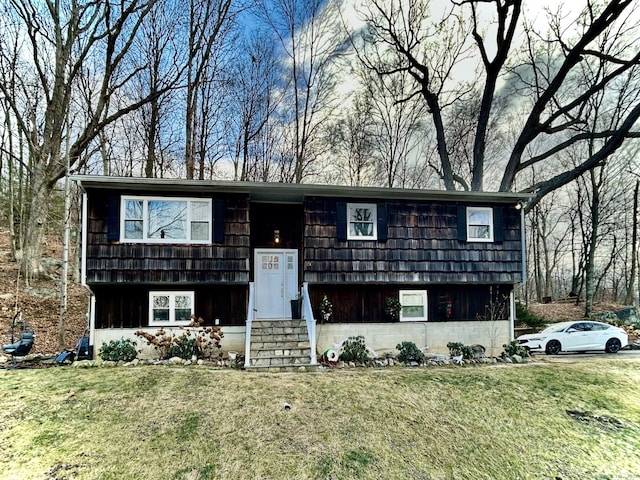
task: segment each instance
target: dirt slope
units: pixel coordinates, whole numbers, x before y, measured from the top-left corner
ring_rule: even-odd
[[[47,354],[55,353],[60,350],[57,340],[59,317],[61,284],[60,279],[61,269],[62,245],[59,237],[49,236],[45,248],[45,261],[51,279],[34,282],[27,287],[23,278],[18,276],[18,264],[11,261],[11,256],[8,231],[0,228],[0,338],[3,344],[9,343],[9,329],[14,313],[18,310],[23,311],[23,319],[30,323],[36,334],[36,339],[32,353]],[[75,343],[86,327],[86,315],[88,303],[88,296],[85,289],[79,285],[71,283],[68,292],[68,303],[67,326],[65,330],[65,347],[73,347]]]

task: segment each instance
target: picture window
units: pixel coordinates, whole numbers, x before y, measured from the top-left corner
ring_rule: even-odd
[[[171,243],[210,243],[212,232],[212,203],[210,199],[170,198],[136,197],[122,197],[122,242]]]

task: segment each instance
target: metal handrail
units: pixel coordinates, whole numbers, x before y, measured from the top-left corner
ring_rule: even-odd
[[[302,286],[302,297],[303,301],[302,312],[302,316],[306,323],[310,344],[311,352],[310,365],[317,365],[316,344],[316,321],[313,315],[307,281]]]
[[[254,293],[254,283],[249,281],[249,295],[247,313],[246,321],[245,344],[245,358],[244,367],[246,368],[250,367],[250,359],[251,337],[252,322],[253,322],[255,315],[255,310],[254,306],[255,302]]]

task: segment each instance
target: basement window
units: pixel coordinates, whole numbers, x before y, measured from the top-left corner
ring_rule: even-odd
[[[400,321],[427,321],[427,290],[401,290],[399,293],[399,298],[401,305]]]
[[[159,325],[167,326],[170,325],[188,325],[191,321],[191,317],[194,310],[194,292],[180,292],[158,291],[153,291],[149,293],[149,326]]]

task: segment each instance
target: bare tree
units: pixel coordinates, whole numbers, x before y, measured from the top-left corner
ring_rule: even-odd
[[[254,0],[255,11],[259,18],[269,26],[285,58],[283,65],[283,77],[286,83],[280,95],[288,102],[280,104],[279,114],[284,125],[290,126],[292,132],[283,137],[290,143],[290,147],[283,147],[279,165],[282,180],[299,183],[307,176],[313,173],[313,162],[322,155],[326,144],[321,141],[323,130],[337,103],[334,94],[335,78],[331,63],[341,53],[340,31],[338,22],[330,14],[331,10],[323,0]]]
[[[639,210],[640,206],[640,180],[636,180],[634,190],[632,203],[633,207],[632,214],[632,234],[630,264],[629,280],[628,280],[625,298],[625,302],[628,306],[634,304],[634,300],[636,280],[638,269],[638,225],[640,221],[640,214]]]
[[[364,76],[363,82],[371,107],[371,128],[373,147],[372,155],[376,162],[377,177],[380,184],[388,187],[405,186],[407,180],[406,175],[409,169],[409,165],[416,162],[424,136],[422,130],[425,107],[423,103],[407,97],[410,91],[411,79],[405,71],[393,76],[382,76],[369,69]],[[395,62],[395,58],[385,63]]]
[[[67,165],[77,169],[86,158],[83,154],[104,128],[157,97],[162,91],[131,101],[121,93],[141,66],[128,58],[131,45],[145,19],[155,6],[155,0],[134,0],[124,3],[81,1],[67,2],[16,0],[3,3],[4,11],[0,28],[12,33],[13,38],[25,40],[4,45],[0,52],[0,91],[7,100],[16,125],[16,131],[27,139],[28,156],[30,161],[29,182],[30,200],[26,222],[21,268],[29,280],[44,274],[41,264],[43,237],[48,218],[49,198],[57,182],[67,171]],[[77,85],[89,70],[93,72],[93,79],[84,85],[93,85],[90,92],[77,93]],[[16,66],[15,75],[9,73]]]
[[[203,144],[207,140],[202,134],[207,128],[204,124],[211,121],[211,117],[204,118],[204,113],[210,111],[204,96],[211,93],[209,84],[214,81],[217,68],[216,62],[222,50],[221,46],[226,32],[227,20],[230,12],[231,0],[188,0],[188,8],[189,16],[187,77],[186,92],[185,133],[185,158],[186,176],[189,180],[194,178],[196,166],[196,159],[200,158],[202,164]],[[204,171],[201,167],[198,178],[204,178]]]
[[[175,77],[175,71],[184,61],[177,42],[179,39],[180,3],[166,0],[157,0],[157,7],[150,12],[132,46],[132,52],[145,59],[129,94],[134,98],[152,97],[150,101],[139,110],[139,136],[144,149],[144,176],[150,178],[156,175],[156,166],[162,153],[173,141],[172,137],[166,138],[165,128],[175,115],[171,110],[173,90],[167,90],[166,80]]]
[[[239,180],[257,179],[261,176],[258,172],[261,164],[259,153],[269,139],[265,137],[269,132],[269,122],[273,121],[277,103],[276,93],[278,80],[278,67],[274,44],[264,40],[266,36],[254,31],[248,39],[243,40],[234,61],[229,70],[227,84],[228,102],[228,112],[226,124],[234,172],[234,179]]]
[[[551,31],[547,36],[522,19],[522,0],[460,0],[442,17],[434,20],[427,1],[419,0],[385,2],[374,0],[365,12],[370,40],[379,48],[395,49],[404,59],[401,67],[386,69],[380,73],[391,75],[408,72],[416,82],[412,95],[420,95],[427,106],[435,127],[444,187],[455,190],[456,184],[446,142],[446,109],[451,104],[468,100],[468,90],[452,74],[473,56],[482,67],[477,80],[482,87],[473,150],[471,190],[483,190],[488,133],[499,90],[499,79],[504,78],[516,89],[511,92],[514,99],[520,94],[522,99],[512,102],[512,108],[520,108],[523,102],[529,105],[506,155],[499,190],[508,191],[514,188],[517,174],[537,165],[547,165],[562,151],[574,145],[599,139],[598,147],[578,164],[568,170],[556,171],[536,184],[527,187],[533,196],[529,209],[545,195],[601,164],[629,138],[638,135],[632,129],[640,114],[640,103],[620,102],[621,121],[612,128],[584,128],[579,131],[571,130],[577,125],[595,125],[589,101],[595,95],[618,96],[620,82],[633,84],[640,55],[636,22],[629,16],[637,2],[633,0],[612,0],[606,3],[586,0],[584,9],[573,23],[575,34],[567,34],[561,13],[549,16]],[[518,52],[513,45],[518,25],[523,25],[526,40],[524,49]],[[541,153],[531,157],[529,147],[535,144],[547,146]]]
[[[331,179],[339,183],[355,186],[369,185],[374,181],[373,143],[373,127],[371,98],[367,94],[359,93],[354,96],[352,104],[348,108],[346,112],[338,116],[337,120],[330,125],[327,132],[327,140],[330,144],[331,156]]]

